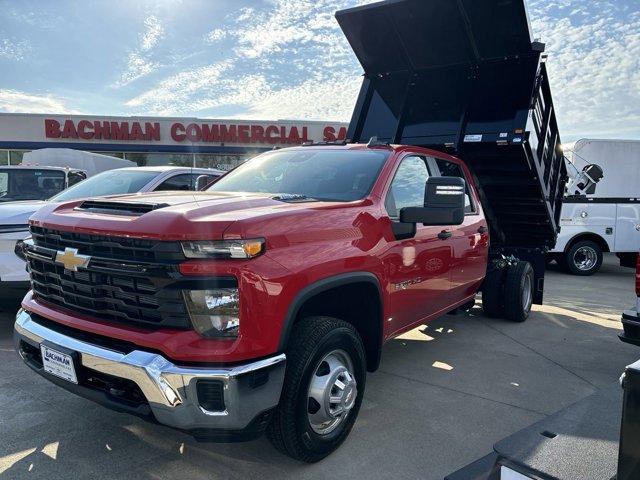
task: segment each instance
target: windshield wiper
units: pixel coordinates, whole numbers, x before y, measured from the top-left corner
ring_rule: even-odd
[[[314,201],[318,201],[317,199],[309,197],[305,195],[301,194],[290,194],[287,193],[283,194],[279,194],[271,198],[274,200],[285,202],[293,203],[297,202]]]

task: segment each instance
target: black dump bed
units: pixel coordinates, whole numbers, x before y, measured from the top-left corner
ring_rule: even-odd
[[[464,160],[473,171],[492,230],[492,245],[498,248],[547,248],[555,245],[566,176],[566,169],[543,55],[544,44],[532,41],[524,0],[390,0],[336,12],[336,17],[365,71],[364,81],[349,129],[348,138],[356,142],[366,142],[372,137],[393,143],[430,147],[455,154]]]

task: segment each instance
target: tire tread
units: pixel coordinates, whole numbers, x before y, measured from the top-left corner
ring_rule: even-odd
[[[504,293],[504,303],[505,317],[509,320],[516,322],[524,322],[528,317],[529,312],[523,312],[521,284],[524,276],[530,269],[533,276],[533,272],[530,263],[524,261],[520,261],[508,267],[506,273]]]

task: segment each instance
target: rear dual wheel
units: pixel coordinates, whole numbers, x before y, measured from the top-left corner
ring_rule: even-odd
[[[482,295],[483,309],[486,315],[495,318],[504,318],[516,322],[524,322],[528,317],[532,307],[534,291],[534,273],[530,263],[523,261],[519,261],[502,269],[495,269],[487,273],[483,286]]]

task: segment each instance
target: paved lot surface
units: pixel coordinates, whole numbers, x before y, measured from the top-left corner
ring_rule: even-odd
[[[59,389],[34,374],[19,361],[11,343],[12,317],[16,304],[3,298],[0,307],[0,365],[0,478],[18,479],[109,478],[172,479],[299,478],[438,479],[490,451],[494,442],[588,395],[618,378],[625,366],[640,357],[640,349],[623,344],[617,338],[621,310],[635,304],[632,270],[618,268],[614,258],[608,258],[602,272],[592,278],[578,278],[551,271],[546,284],[547,305],[537,308],[525,325],[484,318],[478,306],[469,314],[445,317],[386,345],[380,372],[369,376],[363,410],[351,436],[339,451],[317,465],[301,465],[275,452],[265,439],[234,445],[198,444],[187,436],[122,414],[116,414]]]

